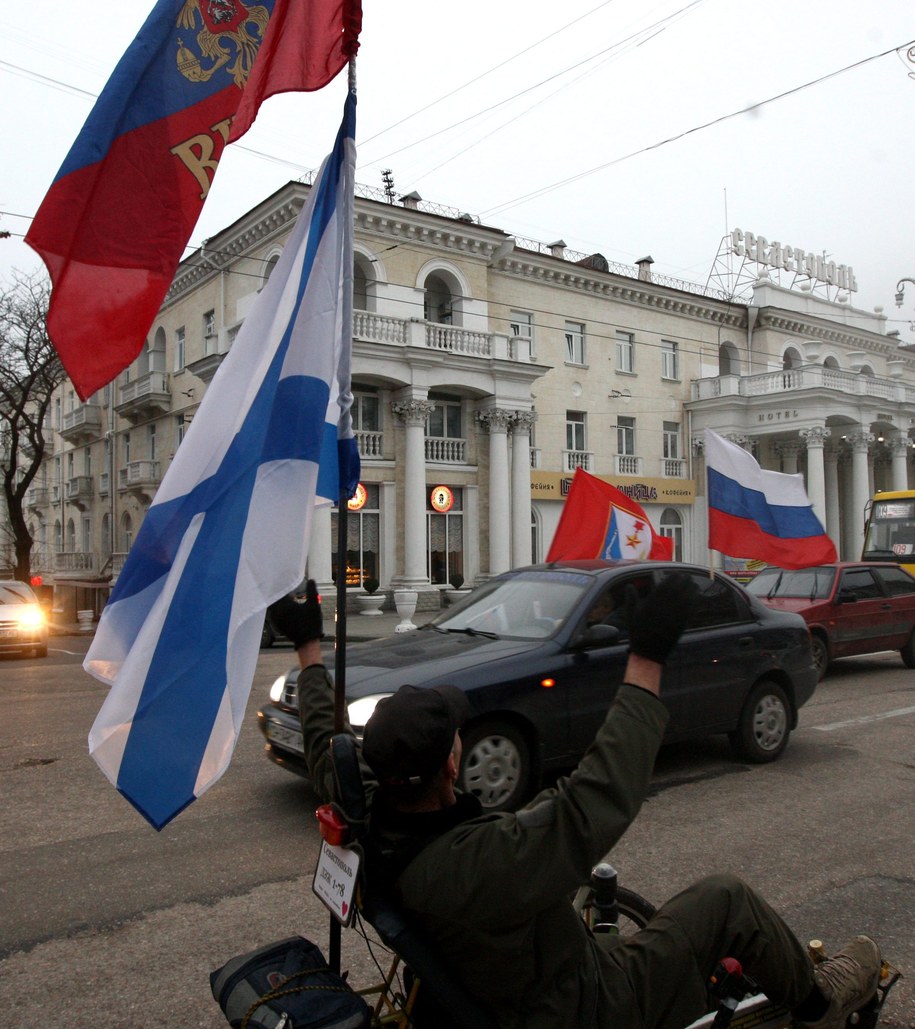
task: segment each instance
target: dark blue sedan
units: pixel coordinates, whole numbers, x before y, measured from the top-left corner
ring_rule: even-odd
[[[624,594],[631,585],[641,595],[674,569],[694,578],[698,596],[688,627],[665,667],[661,697],[671,713],[665,743],[726,733],[740,758],[753,762],[769,762],[781,755],[798,720],[798,710],[813,694],[818,679],[808,629],[800,615],[772,610],[723,575],[710,576],[708,568],[677,563],[574,561],[516,569],[491,579],[417,631],[347,648],[347,702],[350,721],[359,733],[378,701],[407,682],[420,686],[448,682],[465,689],[475,714],[463,730],[462,788],[478,795],[486,810],[514,809],[536,788],[544,772],[574,766],[592,740],[621,681],[628,656]],[[269,758],[292,771],[304,773],[296,691],[297,668],[272,686],[269,702],[257,713]]]

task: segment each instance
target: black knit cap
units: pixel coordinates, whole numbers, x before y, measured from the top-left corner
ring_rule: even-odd
[[[405,684],[394,694],[378,702],[364,729],[362,750],[365,759],[383,785],[418,785],[431,779],[445,763],[453,746],[455,733],[469,717],[471,709],[465,693],[456,686],[444,685],[422,688]]]

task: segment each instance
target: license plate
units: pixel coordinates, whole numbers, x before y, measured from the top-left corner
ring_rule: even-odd
[[[0,638],[8,639],[19,638],[20,633],[18,629],[12,628],[0,629]]]
[[[287,749],[303,754],[304,750],[303,740],[301,732],[287,727],[274,721],[268,721],[266,728],[266,735],[269,740]]]

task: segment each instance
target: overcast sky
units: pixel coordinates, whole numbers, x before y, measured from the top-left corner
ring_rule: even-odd
[[[915,284],[908,284],[902,310],[893,303],[898,279],[915,275],[913,219],[915,172],[915,61],[906,60],[906,45],[915,42],[913,0],[594,0],[467,0],[455,5],[416,0],[364,0],[364,24],[358,61],[357,182],[382,187],[381,170],[391,168],[398,196],[416,190],[425,200],[456,207],[509,232],[548,243],[562,237],[570,248],[628,264],[651,254],[656,272],[705,284],[726,231],[738,227],[853,267],[858,286],[851,305],[868,311],[881,304],[905,342],[915,341]],[[0,112],[4,157],[0,182],[0,227],[14,234],[0,245],[0,277],[41,266],[39,259],[20,239],[115,64],[139,29],[153,3],[31,1],[7,6],[0,71],[4,99]],[[319,93],[279,96],[265,103],[251,132],[226,152],[191,244],[199,244],[292,178],[315,168],[330,148],[342,113],[346,73]]]

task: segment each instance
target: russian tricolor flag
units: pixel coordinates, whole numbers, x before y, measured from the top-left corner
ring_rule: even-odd
[[[801,474],[786,474],[762,469],[750,453],[706,428],[704,449],[708,484],[709,548],[732,557],[751,558],[789,569],[810,567],[837,560],[836,548],[813,511]]]
[[[112,687],[89,734],[90,752],[117,789],[159,830],[206,789],[226,770],[241,726],[256,665],[265,608],[294,588],[304,576],[313,509],[355,492],[360,463],[350,421],[355,97],[350,94],[334,150],[325,161],[280,259],[213,380],[147,514],[104,612],[83,667]]]

